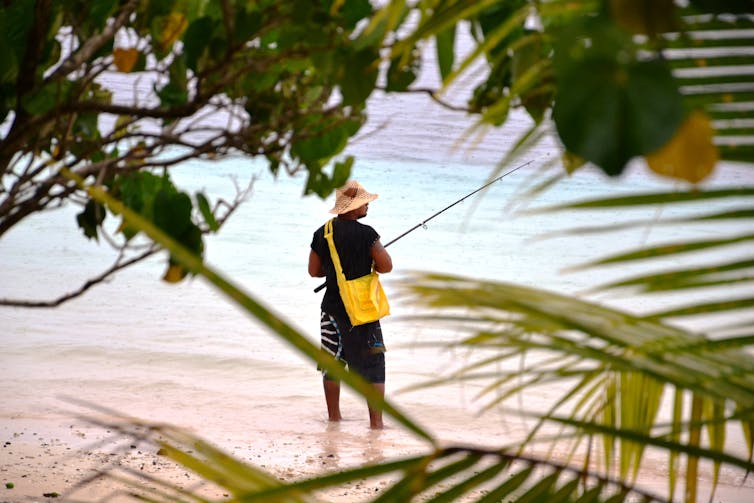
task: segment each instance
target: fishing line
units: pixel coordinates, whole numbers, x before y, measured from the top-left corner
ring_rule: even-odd
[[[427,222],[433,219],[461,202],[486,188],[519,169],[532,163],[534,161],[530,160],[508,171],[471,192],[442,209],[432,215],[401,234],[384,245],[385,248],[419,228],[421,227],[425,229],[427,228]],[[326,283],[323,283],[313,290],[316,293],[325,288]]]

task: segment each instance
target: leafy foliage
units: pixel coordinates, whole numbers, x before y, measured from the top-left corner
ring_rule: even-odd
[[[517,501],[567,502],[586,501],[617,503],[633,501],[654,502],[667,501],[653,494],[626,486],[617,480],[598,476],[555,462],[498,451],[461,447],[436,448],[427,453],[381,463],[351,468],[313,478],[284,483],[255,467],[237,460],[210,444],[185,431],[168,426],[144,424],[136,422],[116,423],[109,421],[102,425],[160,452],[220,488],[227,496],[223,501],[274,501],[287,502],[316,501],[315,497],[324,491],[369,478],[388,478],[390,483],[371,500],[377,502],[408,501],[419,498],[437,502],[449,502],[467,498],[482,502],[509,501],[512,497]],[[119,481],[132,497],[158,502],[177,502],[206,501],[166,480],[151,477],[149,489],[143,485],[143,474],[121,467],[107,470],[97,475]]]
[[[199,255],[203,250],[201,233],[217,231],[226,215],[215,215],[206,197],[190,199],[158,172],[192,158],[211,159],[238,153],[267,159],[273,173],[285,166],[286,172],[308,171],[307,191],[325,196],[348,178],[352,160],[339,160],[331,175],[324,169],[365,122],[364,106],[376,83],[379,37],[355,47],[354,28],[373,11],[369,2],[294,2],[128,1],[98,0],[90,2],[41,0],[17,2],[0,12],[0,31],[6,55],[0,67],[0,237],[29,215],[73,201],[84,206],[77,222],[87,237],[96,238],[105,230],[103,208],[86,199],[79,189],[59,173],[64,168],[94,184],[105,186]],[[123,225],[120,250],[125,251],[137,230]],[[244,199],[239,196],[228,212]]]
[[[594,164],[610,175],[619,175],[633,158],[648,157],[652,168],[663,174],[695,183],[711,172],[718,159],[752,161],[752,126],[742,119],[751,117],[751,83],[745,64],[751,50],[750,40],[737,30],[752,30],[751,2],[729,3],[693,2],[683,8],[668,0],[659,2],[591,1],[568,2],[556,0],[547,2],[492,2],[473,12],[463,12],[479,45],[449,73],[443,73],[447,85],[474,67],[473,63],[483,57],[488,73],[469,99],[469,108],[480,115],[480,124],[501,125],[512,108],[524,108],[534,121],[533,129],[544,127],[551,114],[560,141],[569,155]],[[441,14],[428,5],[416,31],[405,38],[405,45],[432,32]],[[690,166],[687,146],[693,145],[694,153],[703,152]],[[673,139],[675,146],[659,151]],[[437,45],[446,53],[452,51],[444,45]],[[441,60],[451,57],[441,53]]]
[[[681,454],[689,456],[689,463],[698,456],[720,463],[730,464],[748,471],[754,468],[750,459],[725,454],[725,425],[734,424],[747,431],[752,420],[750,412],[754,403],[754,365],[748,352],[753,340],[748,336],[732,336],[712,339],[665,324],[658,320],[663,314],[648,317],[632,315],[569,297],[510,284],[485,282],[446,276],[428,275],[412,280],[410,289],[418,295],[415,300],[436,308],[423,322],[454,326],[470,334],[459,345],[473,348],[474,361],[428,385],[439,385],[455,379],[488,381],[479,398],[488,397],[487,408],[496,407],[517,394],[556,383],[570,383],[553,406],[546,411],[525,411],[540,419],[529,435],[529,441],[536,441],[538,432],[547,422],[554,421],[573,428],[576,436],[592,442],[601,437],[606,471],[611,471],[617,454],[619,476],[625,480],[634,478],[644,462],[643,452],[646,446],[663,447],[671,457],[670,464]],[[668,393],[675,404],[673,417],[669,420],[660,414],[660,404]],[[701,448],[700,438],[689,433],[706,428],[711,438],[707,450]],[[686,488],[695,488],[697,481],[695,474],[685,477]],[[749,435],[748,442],[747,453],[754,448]],[[684,404],[696,404],[688,411]],[[574,441],[574,452],[581,445]]]
[[[620,175],[630,161],[641,156],[656,173],[698,185],[670,192],[578,202],[551,209],[604,208],[607,212],[645,205],[668,205],[736,197],[737,210],[711,210],[694,217],[632,222],[618,226],[596,226],[566,230],[567,235],[579,236],[635,227],[682,225],[709,222],[741,221],[738,233],[694,241],[672,242],[601,258],[581,267],[604,267],[676,257],[685,268],[636,275],[602,286],[606,292],[629,288],[654,293],[685,293],[693,290],[731,287],[722,300],[698,301],[636,317],[573,299],[507,284],[494,284],[447,277],[422,277],[411,287],[434,308],[426,322],[447,310],[446,324],[455,322],[472,333],[459,344],[471,346],[479,360],[436,382],[470,378],[489,381],[484,389],[493,406],[514,395],[551,382],[571,382],[566,394],[549,410],[531,413],[538,421],[529,439],[536,442],[540,429],[552,421],[563,425],[588,447],[601,447],[605,470],[617,469],[622,479],[633,479],[645,461],[647,445],[666,450],[672,470],[669,485],[671,497],[675,491],[680,460],[686,459],[684,501],[695,502],[700,458],[713,463],[715,482],[723,463],[751,471],[751,376],[751,299],[745,289],[751,285],[751,253],[711,264],[693,265],[683,257],[700,250],[721,251],[752,239],[745,223],[752,213],[748,179],[742,187],[707,190],[701,185],[721,160],[753,162],[754,133],[748,59],[751,53],[752,2],[694,2],[682,8],[672,2],[617,2],[545,2],[521,8],[529,16],[535,10],[541,26],[537,39],[521,32],[500,51],[490,34],[459,68],[470,67],[472,60],[484,54],[490,64],[490,78],[477,89],[475,105],[482,111],[480,124],[502,124],[511,108],[525,104],[532,88],[542,95],[554,87],[551,113],[569,172],[588,161],[610,175]],[[488,92],[500,78],[499,69],[508,66],[537,40],[549,47],[527,77],[512,78],[508,71],[497,95]],[[739,313],[741,322],[714,327],[705,335],[675,328],[671,323],[698,315]],[[549,125],[542,113],[530,113],[535,124],[506,159],[535,144]],[[741,430],[748,457],[730,456],[729,428]],[[497,24],[501,39],[511,34],[515,13]],[[662,402],[673,404],[670,418],[659,413]],[[558,180],[557,176],[536,187],[544,191]],[[530,362],[522,368],[511,363]]]
[[[537,139],[552,119],[565,152],[569,172],[588,161],[611,175],[619,175],[631,160],[642,155],[656,173],[697,183],[710,174],[718,160],[752,160],[750,78],[735,65],[745,62],[748,39],[737,34],[754,26],[745,2],[712,3],[699,0],[681,8],[669,0],[642,3],[588,0],[444,2],[389,2],[377,10],[366,0],[343,2],[247,2],[99,0],[91,2],[38,0],[14,3],[0,13],[0,27],[7,56],[0,67],[0,236],[32,214],[73,201],[84,209],[77,221],[85,236],[98,238],[105,219],[59,171],[63,166],[103,187],[138,172],[162,171],[191,158],[213,159],[238,153],[267,159],[272,173],[307,171],[306,192],[325,196],[348,178],[353,160],[337,158],[365,121],[365,102],[376,88],[407,93],[424,65],[422,45],[430,38],[436,42],[438,69],[447,86],[480,63],[487,73],[467,100],[468,110],[479,115],[480,125],[502,125],[513,108],[522,108],[533,118],[533,126],[510,155]],[[192,198],[191,220],[203,233],[216,231],[244,197],[239,194],[224,213],[209,215],[213,206]],[[469,54],[457,55],[458,33],[467,28],[477,43]],[[123,228],[118,253],[129,251],[130,231]],[[194,251],[201,252],[200,236],[182,238]],[[381,67],[386,70],[384,87],[378,79]],[[114,82],[128,82],[127,91]]]

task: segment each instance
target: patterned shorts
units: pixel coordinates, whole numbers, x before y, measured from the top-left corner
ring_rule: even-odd
[[[356,372],[369,382],[377,384],[385,383],[385,348],[379,321],[353,327],[347,319],[338,319],[328,313],[322,312],[320,325],[321,335],[321,349],[326,352],[347,366],[349,370]],[[323,371],[324,378],[328,379],[327,373]]]

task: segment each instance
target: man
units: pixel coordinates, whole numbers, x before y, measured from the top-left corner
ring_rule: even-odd
[[[385,368],[384,345],[379,321],[356,326],[351,325],[338,289],[336,274],[325,237],[324,225],[314,232],[309,258],[308,271],[312,277],[326,277],[326,289],[321,305],[321,338],[322,348],[347,365],[350,371],[354,371],[373,385],[380,395],[384,397]],[[350,280],[371,273],[372,264],[378,273],[386,273],[392,271],[392,259],[380,242],[378,233],[371,227],[356,221],[367,215],[369,203],[379,196],[368,192],[358,182],[352,180],[336,191],[336,202],[330,212],[337,215],[333,223],[333,238],[346,278]],[[341,421],[339,404],[340,382],[331,378],[323,371],[323,383],[329,421]],[[368,406],[371,429],[383,429],[382,412]]]

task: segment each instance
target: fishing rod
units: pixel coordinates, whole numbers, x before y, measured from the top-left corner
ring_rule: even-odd
[[[527,165],[531,164],[532,160],[530,160],[506,172],[500,176],[494,179],[447,206],[398,236],[384,245],[385,248],[419,228],[426,228],[426,223],[468,198],[479,192],[510,174]],[[316,293],[325,288],[326,283],[323,283],[313,290]]]

